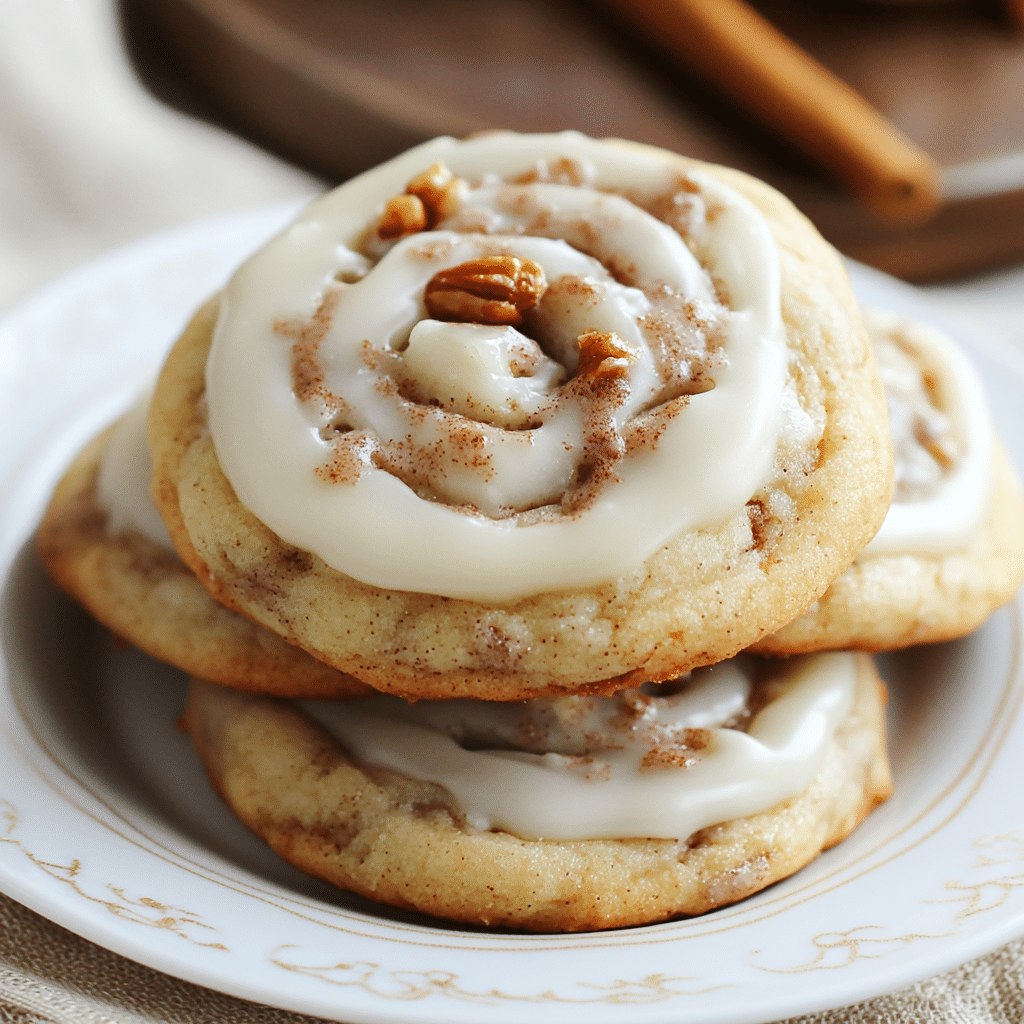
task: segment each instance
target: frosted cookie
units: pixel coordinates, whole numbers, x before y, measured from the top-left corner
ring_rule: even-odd
[[[194,682],[184,718],[214,787],[239,818],[285,859],[320,878],[380,902],[469,923],[544,931],[575,931],[637,925],[705,911],[743,898],[794,872],[847,835],[891,792],[884,733],[884,690],[867,655],[823,654],[781,663],[748,658],[697,671],[687,683],[649,686],[610,697],[564,697],[509,705],[460,700],[409,704],[393,696],[311,705],[307,709]]]
[[[747,176],[627,143],[599,143],[576,134],[530,136],[496,133],[463,142],[436,139],[324,196],[234,275],[217,310],[206,309],[180,338],[161,375],[149,417],[155,496],[177,549],[214,596],[324,660],[380,689],[418,697],[468,696],[507,700],[665,678],[727,657],[798,615],[847,567],[884,518],[891,490],[891,457],[881,384],[840,259],[784,198]]]
[[[145,445],[145,403],[95,439],[80,453],[58,485],[38,532],[38,545],[44,564],[57,582],[108,628],[150,655],[200,677],[224,684],[284,696],[339,696],[364,693],[368,689],[358,681],[314,660],[311,656],[214,601],[175,552],[149,495],[149,460]]]
[[[893,505],[881,529],[851,567],[805,614],[755,647],[766,653],[787,653],[852,647],[879,650],[950,639],[970,633],[1012,596],[1024,577],[1024,506],[1019,481],[995,433],[982,385],[966,354],[947,336],[895,314],[869,310],[866,316],[874,340],[887,392],[896,459],[896,487]]]

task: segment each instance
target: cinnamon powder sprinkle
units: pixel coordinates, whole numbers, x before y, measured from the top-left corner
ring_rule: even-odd
[[[642,760],[639,768],[641,772],[660,769],[681,768],[690,768],[701,760],[696,755],[708,746],[713,735],[709,729],[686,729],[682,737],[674,743],[652,747]]]
[[[620,426],[622,406],[631,399],[630,377],[638,353],[616,333],[591,330],[578,336],[578,350],[559,339],[554,326],[562,306],[598,303],[606,288],[586,278],[567,275],[550,284],[543,302],[526,311],[523,328],[549,356],[577,371],[523,429],[528,432],[568,402],[578,405],[582,421],[582,444],[573,478],[563,495],[538,509],[501,509],[495,517],[574,517],[594,504],[607,484],[618,480],[617,465],[628,453],[655,449],[668,426],[687,406],[691,396],[714,387],[714,376],[724,359],[725,311],[714,302],[693,303],[664,286],[647,289],[653,308],[638,323],[653,357],[659,381],[641,411]],[[442,501],[471,515],[483,514],[472,505],[456,505],[439,493],[439,482],[453,466],[489,481],[496,471],[490,448],[494,426],[445,410],[408,371],[400,351],[381,351],[365,340],[361,354],[362,362],[378,376],[377,391],[397,403],[410,431],[403,439],[380,439],[353,426],[361,422],[329,388],[320,348],[329,333],[344,282],[329,288],[308,321],[277,321],[273,329],[292,340],[291,367],[294,391],[298,401],[320,407],[321,438],[330,445],[331,457],[316,471],[319,478],[329,483],[354,484],[372,466],[395,475],[425,499]],[[593,176],[590,167],[570,159],[544,161],[505,188],[499,201],[526,221],[516,232],[560,235],[581,252],[595,254],[605,249],[604,239],[593,224],[562,215],[537,200],[522,184],[545,181],[588,186]],[[406,206],[421,206],[428,226],[444,218],[446,226],[465,231],[459,217],[479,219],[479,213],[461,207],[465,184],[442,165],[434,165],[409,182],[405,194],[393,198],[397,234],[423,230],[417,218],[406,218]],[[663,195],[637,203],[684,235],[719,211],[707,209],[698,184],[682,174]],[[415,260],[443,261],[453,243],[437,239],[409,249]],[[605,252],[604,265],[614,279],[633,285],[637,269],[626,260],[609,261]],[[462,304],[483,286],[475,277],[467,284],[459,279],[448,288]],[[764,510],[750,509],[755,547],[765,542]],[[515,376],[530,374],[532,360],[518,357],[511,368]],[[431,423],[428,441],[414,441],[414,431]],[[727,299],[720,281],[711,281],[719,299]],[[385,214],[379,237],[392,237]],[[474,220],[473,230],[486,230]]]
[[[275,321],[274,328],[276,333],[293,339],[291,354],[291,372],[294,392],[298,400],[305,403],[316,400],[336,406],[341,403],[341,399],[331,394],[326,386],[324,372],[319,359],[319,347],[330,330],[343,285],[338,285],[327,290],[311,317],[304,321],[286,321],[282,319]]]

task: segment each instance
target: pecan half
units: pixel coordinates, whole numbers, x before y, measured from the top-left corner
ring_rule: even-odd
[[[507,256],[484,256],[436,273],[426,285],[424,299],[429,315],[436,320],[515,326],[522,323],[524,314],[537,304],[547,289],[547,282],[543,269],[531,260]]]

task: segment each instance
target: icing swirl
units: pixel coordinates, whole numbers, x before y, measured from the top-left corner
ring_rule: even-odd
[[[302,706],[363,763],[388,767],[413,778],[436,782],[452,792],[473,828],[505,830],[525,839],[685,838],[703,827],[762,811],[805,790],[818,768],[838,727],[853,705],[857,682],[857,655],[841,652],[798,657],[771,667],[768,681],[755,685],[751,659],[738,658],[694,672],[691,678],[667,686],[624,691],[612,697],[563,697],[510,704],[467,700],[407,702],[387,694],[354,701],[309,703]],[[755,686],[761,686],[762,707],[750,707]]]
[[[990,509],[994,477],[994,438],[992,421],[982,383],[966,354],[947,335],[894,313],[869,308],[863,312],[876,352],[887,397],[896,461],[896,495],[882,526],[857,560],[878,555],[949,552],[964,546],[981,530]]]
[[[147,443],[146,426],[151,390],[148,386],[129,411],[113,426],[99,462],[96,487],[97,504],[107,513],[107,528],[111,535],[134,530],[162,550],[173,553],[175,549],[165,525],[152,499],[150,488],[152,462]]]
[[[740,510],[770,475],[784,422],[787,351],[780,313],[778,256],[764,220],[749,202],[710,176],[685,170],[663,153],[590,140],[580,135],[524,136],[498,133],[462,142],[439,138],[325,195],[235,274],[226,291],[207,367],[208,418],[219,461],[241,502],[283,539],[356,579],[382,587],[479,600],[503,600],[606,581],[633,569],[679,532],[714,526]]]

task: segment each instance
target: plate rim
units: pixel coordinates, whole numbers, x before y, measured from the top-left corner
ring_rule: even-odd
[[[136,242],[99,259],[61,279],[0,317],[0,339],[9,331],[17,332],[17,322],[68,300],[68,296],[89,289],[147,263],[217,237],[228,226],[250,227],[257,222],[268,225],[278,220],[283,223],[299,204],[290,202],[200,222]],[[0,857],[0,890],[59,924],[115,952],[186,980],[252,1001],[254,992],[226,986],[218,972],[206,975],[200,970],[176,970],[161,956],[154,955],[158,963],[139,955],[141,944],[116,926],[106,928],[80,919],[77,914],[29,886],[19,885]],[[890,978],[897,976],[896,988],[963,962],[997,947],[1024,931],[1024,910],[998,927],[972,936],[965,956],[950,951],[945,957],[929,961],[927,966],[891,970],[878,969],[878,976],[888,978],[871,992],[861,984],[853,1001],[840,984],[843,997],[827,1006],[812,998],[813,1005],[795,998],[791,1005],[772,1010],[773,1017],[829,1008],[894,990]],[[852,263],[850,269],[853,282],[869,294],[875,292],[896,293],[924,319],[942,325],[943,319],[927,315],[927,301],[918,289],[878,272]],[[33,732],[6,677],[6,666],[0,662],[3,688],[0,701],[0,735],[31,765],[32,759],[19,743],[16,724],[9,720],[10,705],[14,706],[20,722]],[[1001,746],[1019,716],[1021,699],[1020,666],[1020,645],[1021,597],[1013,603],[1015,652],[1007,687],[1016,690],[1014,709],[1002,726]],[[595,945],[615,945],[605,937],[616,933],[596,933],[596,937],[514,936],[507,941],[547,950],[562,948],[557,944],[571,942],[574,948],[590,949]],[[958,324],[956,335],[984,352],[987,357],[1003,363],[1024,383],[1024,362],[1018,363],[996,342],[976,342],[973,332],[968,338]],[[389,1022],[453,1019],[451,1012],[438,1015],[376,1013],[362,1006],[358,1010],[359,1020]],[[21,536],[0,543],[0,566],[5,580],[28,536]],[[324,1014],[324,1006],[316,1001],[303,1006],[275,1001],[262,991],[255,997],[280,1008]],[[672,923],[652,928],[651,943],[677,943],[684,936],[663,934]],[[680,1008],[677,1002],[671,1011],[636,1016],[635,1020],[654,1021],[676,1019]],[[36,736],[39,749],[62,771],[68,771]],[[327,1015],[342,1013],[350,1018],[354,1007],[334,1005]],[[718,1017],[714,1020],[761,1021],[760,1016]],[[683,922],[700,932],[701,918]],[[728,920],[730,907],[716,921]],[[138,830],[136,826],[124,819],[125,827]],[[392,940],[405,945],[408,941],[400,938]],[[656,929],[661,929],[661,937],[653,936]],[[483,952],[495,952],[489,945]],[[443,935],[453,934],[437,929]]]

